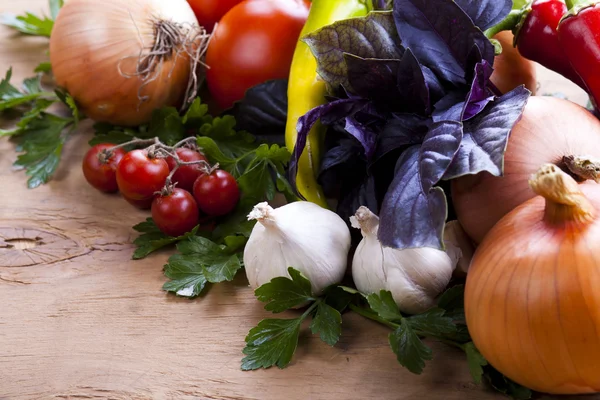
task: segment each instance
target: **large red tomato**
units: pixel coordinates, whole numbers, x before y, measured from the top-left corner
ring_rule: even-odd
[[[212,32],[215,24],[232,8],[243,0],[188,0],[188,1],[196,16],[200,25],[204,27],[208,32]]]
[[[223,17],[214,33],[208,48],[206,62],[210,68],[207,72],[207,81],[209,89],[219,106],[225,109],[231,107],[235,101],[242,99],[247,89],[268,80],[275,79],[284,79],[288,77],[293,56],[300,33],[308,16],[309,9],[303,0],[249,0],[241,3],[234,7]]]

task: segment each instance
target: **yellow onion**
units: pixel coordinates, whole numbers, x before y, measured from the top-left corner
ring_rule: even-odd
[[[50,56],[52,68],[57,84],[69,92],[85,114],[94,120],[129,126],[138,125],[148,121],[153,110],[165,106],[180,106],[184,104],[187,96],[192,97],[197,86],[193,67],[198,63],[209,37],[203,29],[199,27],[193,11],[185,0],[69,0],[61,10],[55,22],[50,41]]]
[[[488,231],[505,215],[517,206],[534,196],[528,185],[528,179],[542,164],[552,163],[568,171],[565,158],[575,157],[585,160],[600,160],[600,122],[589,112],[582,107],[569,101],[551,97],[536,97],[529,99],[521,119],[515,126],[510,135],[504,159],[504,177],[495,177],[486,172],[452,180],[452,198],[457,217],[465,231],[476,243],[480,243]],[[583,166],[597,168],[598,162]],[[578,171],[582,178],[589,171]]]
[[[580,394],[600,391],[600,240],[600,185],[592,182],[580,184],[553,164],[546,164],[530,179],[531,188],[539,195],[520,206],[501,219],[489,233],[475,253],[467,278],[465,293],[465,308],[467,324],[474,343],[491,365],[517,383],[538,391],[556,394]]]

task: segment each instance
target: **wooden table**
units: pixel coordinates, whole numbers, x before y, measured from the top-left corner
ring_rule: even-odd
[[[319,399],[411,399],[443,400],[494,399],[503,397],[471,382],[464,356],[461,352],[432,342],[435,357],[421,376],[412,375],[398,364],[387,343],[387,329],[353,314],[344,314],[342,339],[334,348],[329,347],[304,329],[296,356],[289,368],[242,372],[240,366],[245,334],[261,319],[270,316],[254,298],[242,273],[234,282],[216,285],[203,297],[193,300],[178,298],[160,290],[165,279],[161,270],[170,252],[161,252],[141,261],[131,261],[132,241],[137,235],[130,227],[146,218],[146,213],[134,209],[117,196],[103,195],[87,186],[79,166],[90,136],[90,124],[84,123],[65,148],[63,160],[52,182],[35,190],[27,190],[24,173],[10,171],[16,157],[13,144],[3,138],[0,143],[0,399],[7,399]],[[14,36],[8,29],[0,26],[0,74],[13,65],[15,83],[30,75],[35,66],[46,59],[47,40]],[[42,11],[46,9],[45,0],[1,0],[0,12]],[[571,93],[580,103],[587,98],[555,75],[544,72],[544,89]]]

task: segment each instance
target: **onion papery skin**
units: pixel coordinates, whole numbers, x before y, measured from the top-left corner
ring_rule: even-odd
[[[119,61],[123,72],[130,74],[136,71],[138,57],[143,48],[147,50],[155,43],[155,19],[177,22],[181,24],[197,25],[197,20],[191,8],[185,0],[103,0],[69,0],[61,10],[55,22],[50,41],[50,58],[53,72],[57,85],[67,90],[75,100],[79,108],[93,120],[117,125],[134,126],[149,122],[153,110],[166,106],[178,106],[182,104],[190,72],[190,59],[184,52],[163,62],[160,72],[155,80],[147,84],[139,94],[148,96],[148,100],[140,103],[138,93],[144,81],[141,77],[124,77],[119,70]]]
[[[578,394],[600,392],[600,224],[597,218],[587,225],[568,221],[560,226],[544,221],[545,200],[539,195],[518,207],[498,222],[478,248],[471,264],[465,287],[465,308],[467,324],[475,345],[492,366],[517,383],[537,391],[555,394]],[[600,210],[600,186],[595,184],[578,185],[596,211]]]
[[[462,177],[451,181],[452,200],[457,217],[465,231],[474,242],[480,243],[492,227],[505,215],[519,205],[535,196],[528,185],[528,179],[543,163],[552,163],[560,166],[563,156],[574,155],[587,155],[600,158],[600,122],[586,109],[569,101],[557,98],[536,96],[530,98],[521,119],[513,129],[510,135],[504,159],[504,176],[496,177],[486,172]]]

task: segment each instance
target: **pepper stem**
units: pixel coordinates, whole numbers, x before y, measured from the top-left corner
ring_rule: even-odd
[[[553,164],[545,164],[529,179],[529,185],[535,193],[544,197],[546,201],[545,210],[545,220],[551,223],[558,224],[567,222],[588,223],[594,219],[595,213],[594,207],[581,191],[577,182],[569,175]]]
[[[496,25],[488,29],[484,32],[485,36],[489,39],[493,38],[497,33],[504,31],[512,31],[520,22],[523,16],[524,10],[512,10],[505,19]]]
[[[569,11],[567,15],[576,15],[583,9],[588,7],[593,6],[598,3],[598,0],[565,0],[565,3]]]

